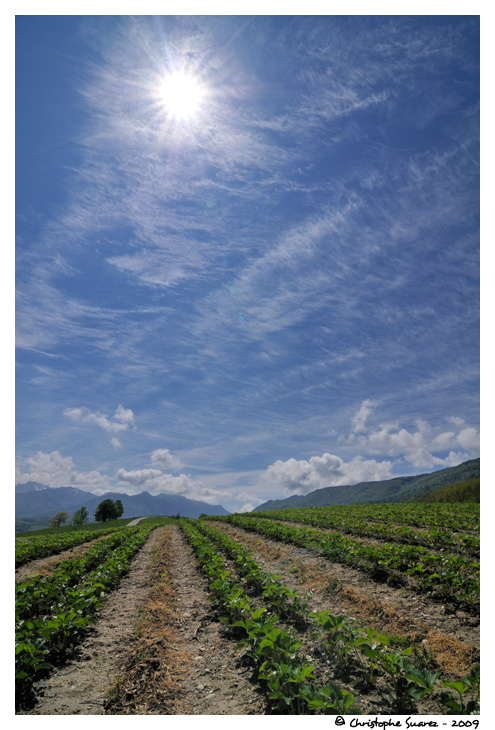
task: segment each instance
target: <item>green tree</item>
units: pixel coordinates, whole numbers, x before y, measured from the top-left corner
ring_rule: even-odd
[[[117,509],[113,500],[109,499],[106,499],[99,503],[94,514],[95,520],[98,522],[103,522],[117,518]]]
[[[51,519],[50,523],[50,527],[59,527],[66,522],[69,516],[68,512],[59,512]]]
[[[89,514],[87,509],[84,505],[75,512],[72,518],[72,525],[81,525],[85,523],[89,520]]]
[[[124,512],[124,508],[122,503],[121,500],[115,500],[114,505],[115,503],[116,513],[117,513],[116,517],[117,519],[121,517]]]

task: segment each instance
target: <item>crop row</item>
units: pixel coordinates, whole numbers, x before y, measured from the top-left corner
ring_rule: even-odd
[[[137,534],[137,528],[127,528],[127,530],[116,533],[94,545],[86,555],[70,558],[62,562],[50,576],[36,575],[31,578],[16,584],[16,614],[19,619],[36,617],[41,614],[46,614],[52,606],[56,604],[60,597],[79,583],[85,575],[103,562],[111,552],[129,539],[130,535]]]
[[[474,613],[479,612],[479,563],[470,563],[463,556],[431,554],[422,546],[399,546],[386,543],[381,545],[368,545],[336,533],[330,533],[315,529],[294,526],[266,519],[234,514],[215,518],[279,541],[290,543],[312,550],[335,562],[339,562],[367,573],[374,580],[395,585],[406,585],[405,575],[413,577],[412,588],[422,592],[426,592],[433,598],[450,602]]]
[[[85,557],[63,561],[51,577],[35,577],[16,585],[16,709],[32,704],[36,697],[34,682],[49,674],[53,667],[63,663],[83,637],[94,617],[95,612],[104,602],[108,593],[116,588],[127,571],[131,560],[144,543],[153,527],[138,527],[126,529],[96,544]]]
[[[332,508],[304,508],[300,509],[290,509],[256,513],[256,517],[284,521],[289,521],[312,525],[321,528],[337,529],[342,532],[365,537],[369,537],[406,544],[419,545],[429,548],[448,548],[457,552],[461,552],[479,558],[480,546],[480,536],[470,533],[461,534],[453,533],[451,529],[442,529],[438,527],[431,527],[427,530],[419,529],[412,529],[405,525],[397,525],[386,522],[371,522],[368,517],[359,517],[349,512],[343,513]]]
[[[408,503],[399,503],[363,504],[349,505],[337,505],[316,508],[324,513],[328,512],[344,518],[351,516],[373,522],[395,523],[420,528],[429,528],[433,527],[458,533],[474,532],[479,534],[480,522],[480,505],[468,503],[457,504],[451,503],[439,503],[427,504],[406,502]]]
[[[301,598],[297,590],[292,590],[282,584],[276,576],[262,569],[254,559],[251,552],[224,533],[217,530],[207,525],[203,522],[199,522],[195,524],[199,531],[210,539],[214,544],[218,546],[225,555],[234,561],[237,573],[244,579],[251,593],[255,595],[262,595],[263,599],[282,619],[293,623],[297,626],[304,627],[308,625],[308,606],[307,601]]]
[[[122,527],[118,528],[113,527],[96,531],[94,529],[90,530],[81,530],[59,534],[33,536],[22,539],[17,539],[15,545],[15,568],[19,567],[32,560],[51,556],[74,547],[93,540],[98,537],[108,535],[125,528]]]
[[[237,572],[255,595],[260,595],[267,605],[277,610],[280,617],[292,620],[299,629],[320,627],[319,639],[323,654],[332,660],[337,671],[346,676],[353,672],[370,687],[376,688],[378,676],[382,681],[384,703],[389,712],[410,712],[416,710],[416,703],[426,695],[431,695],[444,713],[475,712],[479,706],[479,667],[475,667],[465,679],[454,682],[440,682],[440,673],[416,667],[411,660],[412,647],[402,650],[390,649],[391,639],[370,628],[354,627],[352,618],[333,615],[328,611],[310,612],[306,601],[282,584],[278,578],[262,570],[253,557],[251,552],[224,533],[201,523],[196,527],[233,561]],[[300,692],[300,696],[293,698],[290,706],[288,690],[284,687],[282,693],[283,702],[298,711],[315,711],[333,715],[340,703],[335,703],[335,696],[339,692],[341,712],[352,711],[342,705],[342,699],[346,697],[350,707],[352,695],[331,685],[319,689],[305,685],[289,687],[291,692]],[[244,654],[256,665],[256,649],[273,626],[273,616],[268,619],[263,609],[234,622],[234,628],[242,629],[245,635],[239,645],[246,647]],[[282,667],[274,664],[270,678],[277,691],[275,698],[280,702],[279,671],[283,680],[288,676],[281,657]],[[228,592],[232,590],[233,581],[217,580],[217,589],[223,585],[227,592],[221,592],[223,606],[228,602]],[[209,560],[215,549],[211,544],[201,542],[205,560]],[[239,587],[235,583],[236,615],[239,611],[238,596]],[[444,688],[454,689],[454,693],[446,692]],[[290,606],[289,611],[284,604],[284,598]]]
[[[205,536],[201,535],[191,522],[182,519],[180,525],[195,554],[200,568],[207,579],[213,605],[218,611],[222,618],[239,640],[237,647],[243,649],[242,660],[253,667],[253,676],[268,693],[268,700],[271,710],[285,714],[304,714],[311,713],[332,714],[359,713],[358,708],[353,705],[354,699],[352,694],[331,684],[319,687],[309,683],[314,679],[315,667],[299,652],[301,645],[288,630],[282,629],[277,614],[269,615],[264,607],[253,611],[248,597],[228,569],[220,553]]]

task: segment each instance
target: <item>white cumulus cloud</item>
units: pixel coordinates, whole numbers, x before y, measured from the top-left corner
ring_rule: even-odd
[[[407,429],[396,423],[385,423],[376,428],[366,426],[366,420],[370,412],[371,401],[364,400],[352,420],[351,431],[347,438],[347,443],[359,448],[363,454],[378,454],[382,457],[398,457],[416,468],[427,469],[452,466],[479,454],[479,433],[475,428],[467,426],[462,418],[452,417],[448,419],[450,424],[457,427],[458,431],[451,430],[435,434],[430,424],[425,419],[416,419],[414,429]],[[465,451],[455,450],[461,448]],[[450,452],[445,456],[446,451]]]
[[[151,482],[162,476],[162,472],[160,470],[152,469],[146,469],[126,471],[125,469],[119,469],[116,475],[119,480],[122,481],[141,486]]]
[[[438,435],[432,440],[432,445],[436,450],[443,451],[450,448],[455,444],[456,436],[455,432],[449,431],[450,432],[445,432]]]
[[[191,492],[195,489],[195,485],[189,476],[182,474],[176,477],[169,474],[165,474],[161,471],[157,469],[146,469],[126,471],[125,469],[119,469],[116,475],[119,482],[118,489],[129,494],[136,494],[142,491],[147,491],[153,495],[163,494],[186,495],[191,499]]]
[[[460,446],[479,455],[480,451],[480,434],[474,427],[468,427],[461,430],[457,436],[457,441]]]
[[[113,417],[114,421],[117,421],[129,425],[134,425],[134,415],[132,410],[124,408],[123,406],[119,404]]]
[[[75,472],[72,457],[64,457],[57,451],[47,453],[39,451],[35,456],[26,458],[23,463],[16,468],[16,483],[24,483],[28,481],[35,481],[51,487],[57,487],[72,486],[89,491],[100,489],[109,489],[111,485],[108,477],[95,470],[88,472]]]
[[[183,465],[179,458],[170,453],[169,449],[157,449],[152,452],[151,457],[151,463],[155,466],[157,466],[174,471],[180,471],[183,467]]]
[[[384,461],[366,460],[358,456],[347,462],[335,455],[326,452],[321,456],[315,456],[307,460],[297,460],[292,458],[284,462],[280,460],[268,467],[264,476],[264,480],[281,486],[286,493],[306,493],[323,487],[353,484],[363,481],[372,481],[390,478],[391,461]]]

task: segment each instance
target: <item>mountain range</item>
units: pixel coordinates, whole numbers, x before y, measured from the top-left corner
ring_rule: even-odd
[[[157,515],[175,515],[179,513],[183,516],[196,518],[201,514],[224,515],[229,513],[220,505],[213,505],[181,496],[164,494],[154,496],[145,491],[139,494],[131,496],[117,492],[111,492],[98,496],[72,486],[53,488],[37,482],[28,482],[15,485],[15,510],[16,522],[24,528],[25,521],[34,520],[38,523],[50,520],[57,512],[66,511],[71,515],[82,506],[86,507],[90,516],[90,521],[94,521],[93,516],[97,506],[104,499],[121,500],[124,508],[124,517],[137,517]]]
[[[414,501],[419,497],[439,488],[480,476],[480,458],[464,462],[457,466],[415,476],[407,476],[372,482],[364,482],[354,485],[330,487],[322,488],[301,496],[295,495],[285,499],[268,501],[255,508],[253,512],[269,511],[283,509],[366,503],[378,503]]]
[[[98,496],[74,487],[53,488],[41,483],[31,481],[15,485],[16,503],[16,531],[48,526],[49,521],[57,512],[66,511],[70,516],[83,505],[87,508],[92,522],[97,505],[104,499],[121,500],[124,507],[124,517],[140,517],[158,515],[177,515],[196,518],[201,514],[214,515],[224,515],[229,513],[220,505],[214,505],[177,495],[152,495],[146,491],[132,496],[117,492],[111,492]],[[480,458],[462,463],[457,466],[415,476],[404,476],[381,481],[367,482],[351,485],[322,488],[301,496],[297,495],[284,499],[267,501],[255,508],[254,512],[292,508],[369,503],[403,502],[413,501],[441,487],[472,479],[480,476]]]

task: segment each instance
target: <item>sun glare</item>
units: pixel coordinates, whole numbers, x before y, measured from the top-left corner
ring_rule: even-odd
[[[198,111],[206,91],[199,84],[195,78],[182,72],[175,72],[166,76],[161,83],[160,95],[163,103],[168,112],[175,118],[185,120],[194,116]]]

